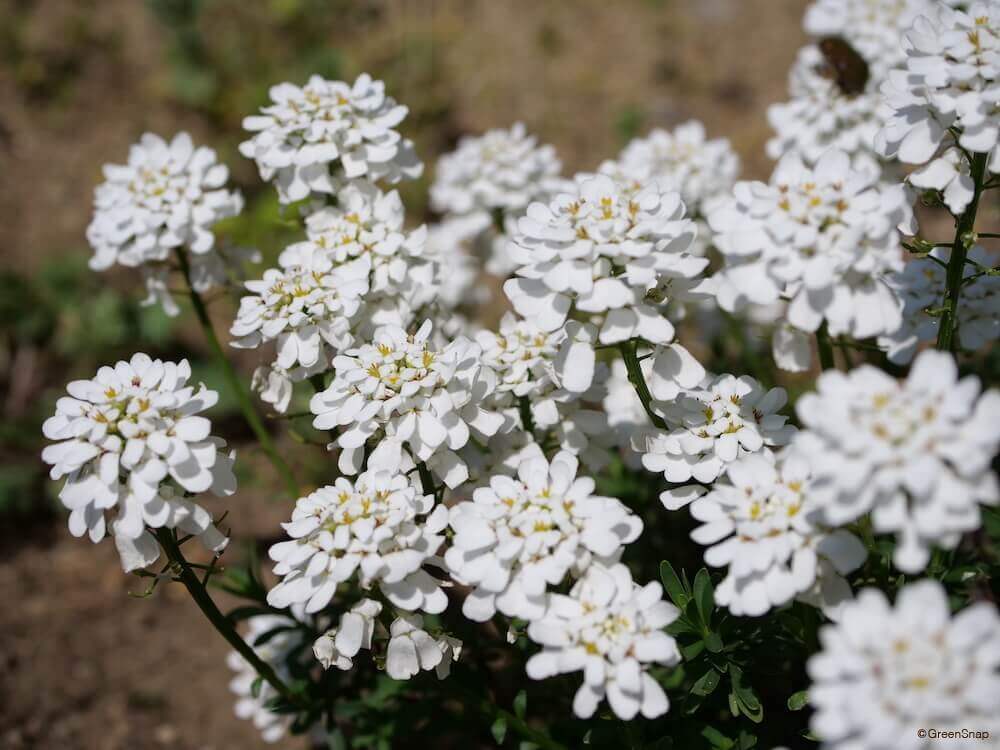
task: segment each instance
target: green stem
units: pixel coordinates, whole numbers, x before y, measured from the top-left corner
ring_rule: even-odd
[[[432,474],[424,461],[416,461],[416,464],[421,481],[423,491],[425,495],[431,495],[436,497],[436,493]]]
[[[481,704],[481,710],[493,719],[503,719],[509,727],[515,730],[519,735],[542,748],[549,750],[565,750],[564,746],[544,733],[533,728],[514,714],[498,707],[491,700],[484,700]]]
[[[817,348],[822,371],[836,369],[833,349],[825,320],[816,333]]]
[[[974,182],[974,196],[959,219],[956,226],[956,232],[946,273],[946,287],[943,313],[941,317],[936,349],[952,352],[956,347],[955,334],[957,327],[958,306],[962,288],[963,272],[967,252],[966,239],[974,230],[979,201],[983,188],[985,172],[988,154],[976,153],[971,162],[971,176]]]
[[[301,700],[278,676],[272,667],[261,659],[254,650],[237,632],[232,622],[222,614],[184,556],[171,531],[165,528],[153,530],[156,537],[170,562],[174,564],[179,578],[205,616],[213,626],[223,637],[286,701],[292,704],[301,704]]]
[[[666,425],[663,419],[652,410],[652,396],[645,381],[640,364],[637,358],[635,340],[631,339],[620,343],[618,347],[622,355],[627,371],[629,380],[633,386],[647,414],[654,425],[660,429],[666,429]]]
[[[282,478],[291,497],[298,498],[300,494],[297,483],[289,467],[279,455],[269,434],[253,406],[248,392],[244,387],[221,345],[201,296],[191,285],[190,268],[185,251],[179,248],[177,252],[180,269],[187,285],[188,294],[206,339],[229,387],[236,398],[245,420],[257,438],[265,453]]]
[[[523,430],[534,438],[535,427],[532,414],[530,401],[527,396],[520,396],[518,399],[518,408]]]

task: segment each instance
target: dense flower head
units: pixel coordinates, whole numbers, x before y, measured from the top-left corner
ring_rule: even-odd
[[[924,164],[932,159],[949,131],[957,131],[957,141],[966,151],[990,155],[990,171],[1000,171],[1000,158],[996,149],[1000,127],[997,110],[1000,99],[1000,1],[972,2],[964,12],[939,3],[919,17],[905,35],[906,67],[891,72],[882,88],[886,125],[877,137],[876,146],[881,154],[911,164]]]
[[[353,475],[361,471],[366,442],[377,443],[370,460],[391,468],[412,468],[412,461],[422,461],[451,488],[468,479],[467,467],[455,452],[467,444],[472,430],[483,439],[496,433],[503,424],[503,417],[479,406],[496,389],[496,374],[482,363],[479,346],[462,337],[437,350],[428,343],[432,325],[426,321],[413,336],[395,325],[378,328],[372,342],[348,350],[334,358],[335,377],[326,390],[313,396],[309,407],[316,416],[312,425],[321,430],[341,429],[337,442],[341,450],[339,465],[342,472]]]
[[[297,501],[291,521],[281,525],[293,539],[273,545],[268,553],[276,563],[273,571],[283,579],[268,593],[268,603],[279,608],[303,602],[307,613],[319,612],[329,604],[338,586],[356,575],[362,588],[367,590],[377,583],[384,595],[398,608],[438,613],[445,609],[447,600],[437,581],[421,568],[445,539],[441,533],[447,522],[447,512],[443,505],[435,507],[434,496],[420,494],[405,475],[376,469],[361,474],[353,482],[343,477]]]
[[[126,568],[137,568],[155,561],[160,550],[145,528],[175,527],[201,536],[208,547],[220,551],[227,542],[215,528],[208,513],[184,497],[184,492],[195,494],[209,491],[219,496],[234,494],[236,486],[231,456],[224,454],[225,442],[211,435],[211,422],[199,414],[217,403],[218,394],[202,385],[197,389],[187,383],[192,371],[187,361],[165,363],[138,352],[128,361],[120,361],[113,367],[100,367],[94,379],[73,381],[66,386],[70,395],[57,400],[56,414],[45,421],[43,431],[48,440],[59,441],[45,448],[41,458],[51,466],[51,479],[67,478],[58,496],[70,511],[69,528],[74,537],[86,534],[98,543],[106,534],[106,511],[119,509],[111,528]]]
[[[946,271],[940,264],[929,258],[920,258],[909,261],[901,273],[895,274],[888,280],[903,301],[903,324],[897,331],[879,338],[878,344],[886,350],[890,361],[901,364],[909,362],[922,342],[935,340],[938,336],[940,317],[928,314],[927,310],[939,309],[944,303],[944,292],[946,288]],[[963,270],[964,281],[956,318],[958,343],[963,350],[976,351],[1000,338],[1000,277],[986,274],[981,275],[975,266],[966,263]],[[991,255],[981,246],[975,246],[968,251],[967,258],[979,264],[987,267],[996,265],[995,254]],[[930,255],[947,264],[951,252],[949,248],[935,248]]]
[[[908,195],[902,186],[879,184],[872,174],[852,169],[849,157],[841,151],[828,151],[812,169],[793,153],[779,161],[769,184],[744,182],[737,185],[732,200],[712,214],[709,220],[716,233],[716,244],[726,257],[726,266],[713,278],[720,306],[731,312],[750,304],[770,304],[781,298],[789,299],[787,322],[800,331],[814,333],[825,320],[832,335],[848,334],[860,339],[894,331],[900,326],[902,304],[886,281],[887,274],[903,269],[903,258],[898,229],[913,234],[916,230]]]
[[[630,720],[640,713],[644,718],[654,718],[667,712],[670,703],[661,687],[646,670],[650,664],[673,665],[681,659],[676,644],[662,629],[678,617],[678,609],[662,599],[662,587],[657,581],[641,586],[634,583],[626,566],[620,563],[612,566],[592,565],[584,577],[575,584],[568,595],[551,594],[545,616],[529,623],[528,636],[544,648],[529,659],[525,668],[531,679],[544,679],[558,674],[582,671],[585,679],[574,697],[573,710],[579,718],[590,718],[599,704],[606,696],[614,713],[621,719]]]
[[[579,462],[575,455],[561,450],[550,462],[542,456],[522,461],[515,477],[500,474],[490,478],[489,485],[476,489],[471,501],[460,502],[451,508],[449,523],[455,534],[444,559],[455,579],[475,588],[465,599],[462,612],[473,621],[489,620],[498,609],[507,616],[535,619],[545,614],[547,587],[559,585],[569,574],[580,576],[593,561],[615,562],[624,545],[636,540],[642,528],[641,520],[617,499],[594,495],[595,481],[588,477],[577,477]]]
[[[811,594],[825,607],[833,609],[850,597],[850,590],[842,576],[859,567],[866,557],[866,550],[857,538],[843,530],[831,530],[823,525],[811,490],[809,466],[803,459],[787,451],[777,454],[764,450],[759,453],[746,455],[727,465],[725,479],[721,479],[691,505],[691,515],[702,524],[692,532],[692,540],[707,546],[705,561],[715,567],[728,567],[726,576],[715,589],[715,600],[736,615],[759,616],[798,597],[808,599]]]
[[[633,139],[623,150],[616,161],[603,168],[635,185],[637,190],[653,181],[659,181],[662,187],[679,192],[689,215],[700,216],[705,214],[706,204],[716,197],[730,191],[738,176],[740,168],[739,159],[726,138],[707,140],[704,126],[700,122],[692,120],[681,124],[671,131],[656,128],[644,137]]]
[[[552,145],[538,145],[536,137],[527,133],[523,123],[518,122],[508,129],[492,129],[480,136],[468,136],[461,138],[455,151],[441,156],[437,164],[435,180],[430,191],[431,208],[441,213],[457,215],[484,212],[489,215],[496,211],[520,213],[531,202],[546,194],[550,181],[559,176],[561,164]]]
[[[230,691],[236,695],[235,713],[238,718],[252,721],[265,743],[275,743],[285,737],[296,717],[292,714],[278,713],[271,710],[270,704],[280,696],[270,683],[261,679],[256,670],[239,652],[231,651],[227,657],[227,665],[235,674],[229,684]],[[304,641],[303,631],[295,627],[296,623],[293,617],[277,614],[260,614],[247,619],[244,639],[251,645],[258,656],[274,669],[279,678],[286,681],[291,677],[287,662],[289,655],[300,649]],[[294,608],[293,614],[301,614],[301,608]]]
[[[359,179],[396,181],[419,177],[423,167],[415,155],[412,142],[404,138],[394,129],[406,116],[408,110],[386,95],[384,83],[362,73],[352,85],[339,81],[330,81],[314,74],[302,88],[288,82],[273,86],[269,92],[271,103],[261,109],[260,114],[244,118],[243,127],[255,135],[240,145],[240,152],[257,163],[262,179],[275,182],[282,202],[294,202],[308,197],[312,193],[335,194],[342,181]]]
[[[462,641],[445,634],[435,639],[424,628],[423,617],[417,614],[403,612],[390,624],[385,666],[387,674],[392,678],[398,680],[407,680],[423,671],[434,669],[439,679],[445,679],[450,672],[451,663],[458,660],[462,649]]]
[[[643,436],[645,443],[635,447],[642,452],[642,463],[649,471],[662,472],[669,483],[683,483],[693,480],[702,483],[711,483],[722,474],[726,466],[744,455],[762,450],[764,446],[781,446],[788,442],[794,432],[786,417],[777,413],[787,402],[786,391],[777,387],[768,390],[750,376],[709,375],[700,387],[684,391],[671,403],[657,403],[668,429]],[[668,493],[660,496],[670,510],[676,508]]]
[[[902,587],[892,607],[882,592],[872,588],[862,590],[855,601],[846,605],[840,622],[820,629],[821,651],[809,660],[808,669],[812,682],[808,699],[815,709],[810,728],[827,750],[869,749],[874,750],[940,750],[971,744],[994,745],[975,738],[947,739],[944,732],[967,730],[995,738],[1000,730],[996,703],[1000,688],[1000,618],[993,603],[979,602],[951,616],[945,589],[936,581],[924,580]],[[928,727],[940,731],[939,738],[928,737]]]
[[[901,382],[867,364],[846,373],[826,371],[817,379],[816,392],[803,395],[797,403],[797,412],[804,429],[796,435],[795,446],[811,464],[814,478],[812,488],[825,522],[838,527],[870,512],[874,529],[879,533],[895,533],[898,538],[893,557],[894,565],[908,573],[920,572],[928,562],[931,545],[954,548],[962,534],[980,526],[979,504],[1000,503],[1000,490],[989,466],[1000,445],[1000,391],[991,390],[980,396],[980,382],[974,375],[959,380],[954,358],[946,353],[929,350],[918,355],[906,380]]]
[[[482,349],[483,362],[493,369],[498,375],[497,394],[510,393],[517,397],[530,395],[546,389],[553,381],[553,364],[564,336],[561,330],[555,332],[545,331],[509,312],[502,317],[498,331],[482,331],[476,334],[476,340]]]
[[[767,154],[776,160],[788,153],[797,153],[806,163],[814,164],[831,148],[847,153],[857,167],[876,172],[879,168],[874,155],[874,138],[883,123],[877,114],[879,98],[877,81],[872,77],[863,91],[856,93],[845,93],[835,80],[826,73],[827,62],[817,45],[808,45],[800,50],[789,76],[789,101],[773,104],[768,108],[767,118],[776,135],[767,144]]]
[[[313,644],[313,654],[325,669],[335,666],[339,669],[346,671],[353,667],[353,659],[362,648],[371,650],[372,640],[379,622],[378,617],[383,609],[383,605],[375,600],[364,598],[341,616],[337,627],[332,628],[319,637]]]
[[[95,189],[94,216],[87,230],[87,238],[94,252],[89,264],[93,270],[105,270],[116,264],[134,267],[153,262],[166,260],[175,249],[183,248],[197,255],[211,252],[216,241],[210,227],[220,220],[237,215],[242,209],[242,198],[238,192],[227,190],[228,170],[225,165],[217,163],[215,151],[205,146],[195,147],[189,135],[181,131],[169,143],[156,134],[146,133],[130,150],[128,163],[124,165],[106,164],[103,169],[105,181]]]

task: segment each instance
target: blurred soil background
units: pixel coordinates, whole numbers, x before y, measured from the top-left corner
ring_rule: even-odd
[[[296,233],[280,217],[274,191],[259,182],[254,165],[237,153],[242,118],[264,104],[269,85],[286,80],[302,83],[312,73],[351,80],[363,70],[386,81],[388,92],[411,109],[401,129],[415,141],[428,168],[424,179],[401,189],[414,223],[426,218],[426,194],[436,155],[453,147],[459,135],[523,121],[541,140],[555,145],[569,174],[616,155],[628,138],[698,117],[713,137],[727,136],[742,158],[744,176],[766,179],[772,167],[764,154],[767,104],[785,97],[786,73],[805,38],[800,23],[806,0],[127,0],[0,0],[0,446],[0,747],[64,750],[217,750],[264,747],[254,727],[233,717],[225,646],[178,586],[161,586],[150,599],[133,599],[145,582],[121,574],[112,544],[73,539],[41,461],[40,425],[71,378],[91,377],[97,368],[141,349],[154,356],[192,359],[196,379],[218,388],[221,384],[190,313],[170,321],[158,309],[138,307],[142,292],[135,272],[91,273],[84,233],[102,163],[126,160],[128,146],[146,129],[168,136],[183,128],[218,151],[247,199],[246,213],[221,231],[236,243],[260,246],[267,263]],[[241,491],[225,504],[235,540],[225,559],[240,561],[251,544],[264,550],[289,512],[278,482],[252,446],[234,405],[224,395],[212,419],[238,451]],[[280,446],[305,485],[321,485],[328,460],[320,448],[294,442],[282,428]],[[224,297],[213,302],[213,314],[224,339],[236,302]],[[248,378],[256,358],[232,352]],[[290,738],[276,747],[302,747]]]

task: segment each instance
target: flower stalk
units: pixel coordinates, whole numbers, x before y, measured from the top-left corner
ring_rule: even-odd
[[[666,424],[662,418],[656,414],[652,407],[652,396],[646,383],[636,351],[637,345],[634,338],[620,343],[618,347],[622,355],[627,370],[628,378],[639,398],[647,415],[655,426],[660,429],[666,429]]]
[[[946,273],[946,283],[945,298],[940,322],[936,348],[945,351],[953,351],[956,347],[955,335],[957,327],[957,316],[962,287],[964,267],[968,250],[967,239],[974,230],[979,201],[983,190],[988,153],[976,153],[971,159],[971,176],[974,182],[974,192],[971,200],[956,224],[956,232]]]
[[[278,453],[271,437],[254,408],[248,393],[224,351],[216,333],[201,295],[194,288],[191,282],[189,263],[184,249],[178,249],[177,254],[180,269],[185,281],[188,295],[213,356],[221,368],[224,377],[231,391],[235,396],[245,420],[257,438],[261,447],[285,484],[287,491],[292,498],[299,498],[299,488],[290,468]]]
[[[836,369],[836,365],[833,348],[827,326],[825,320],[817,331],[816,335],[817,349],[821,367],[823,371]]]

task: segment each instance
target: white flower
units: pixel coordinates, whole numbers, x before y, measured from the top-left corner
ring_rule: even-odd
[[[919,258],[909,261],[904,270],[890,278],[889,282],[904,301],[903,324],[897,331],[879,338],[878,344],[887,351],[889,359],[894,363],[905,364],[913,358],[919,343],[937,339],[940,317],[930,315],[925,311],[942,308],[946,286],[946,273],[940,264],[931,259]],[[975,352],[990,342],[1000,339],[1000,276],[982,275],[972,280],[979,270],[970,264],[966,264],[963,270],[963,284],[957,313],[958,341],[962,349]],[[966,255],[969,259],[987,267],[996,266],[996,255],[987,253],[983,246],[973,246]],[[949,261],[951,248],[935,248],[930,254],[945,264]]]
[[[858,539],[846,531],[831,531],[822,524],[811,490],[809,466],[802,458],[786,451],[778,455],[766,450],[740,458],[726,466],[727,480],[715,483],[710,491],[691,505],[691,515],[703,524],[692,532],[692,540],[707,546],[705,562],[714,567],[728,567],[727,575],[715,589],[715,601],[737,615],[759,616],[815,589],[825,606],[833,608],[850,596],[850,590],[842,576],[858,568],[866,558],[866,550]]]
[[[490,217],[480,214],[448,218],[435,224],[428,225],[425,255],[436,263],[438,268],[447,270],[447,283],[439,283],[436,287],[436,302],[448,311],[465,306],[473,306],[488,301],[490,294],[488,289],[477,283],[481,266],[476,251],[477,239],[490,224]]]
[[[383,610],[382,604],[375,600],[364,598],[341,616],[338,627],[327,631],[313,643],[313,654],[326,670],[335,665],[339,670],[350,670],[353,665],[352,660],[362,648],[370,650],[378,616]]]
[[[664,691],[646,669],[651,664],[672,665],[681,660],[675,641],[662,630],[679,615],[677,608],[662,599],[662,587],[656,581],[643,586],[635,585],[625,564],[617,564],[609,568],[598,565],[591,566],[585,577],[575,584],[569,595],[551,594],[545,616],[528,624],[528,636],[545,648],[531,657],[525,668],[531,679],[544,679],[558,674],[582,671],[585,679],[574,697],[573,708],[576,717],[585,718],[592,716],[601,700],[606,697],[614,713],[621,719],[630,720],[640,713],[646,718],[654,718],[667,712],[669,703]]]
[[[942,197],[950,212],[956,216],[962,214],[974,195],[974,181],[970,173],[970,165],[957,148],[950,148],[922,168],[911,173],[907,178],[910,184],[920,189],[942,191]]]
[[[663,192],[655,183],[633,192],[604,175],[589,177],[581,176],[571,193],[562,193],[548,204],[532,203],[520,221],[509,249],[518,266],[517,277],[504,283],[504,290],[517,312],[546,332],[561,329],[571,311],[584,314],[601,328],[596,338],[602,344],[614,344],[637,336],[653,343],[670,343],[675,329],[659,308],[667,301],[657,286],[666,279],[683,282],[695,279],[708,263],[688,252],[695,233],[692,222],[683,218],[684,208],[676,192]],[[561,361],[560,376],[575,371],[580,364],[574,356]],[[590,384],[582,377],[572,390],[585,390]]]
[[[553,382],[553,363],[565,334],[561,331],[551,332],[543,330],[507,311],[501,320],[498,332],[482,331],[476,334],[476,341],[482,349],[482,360],[498,374],[496,393],[509,393],[516,397],[537,394]]]
[[[1000,66],[1000,2],[990,0],[986,2],[972,2],[964,12],[939,4],[917,19],[905,36],[906,67],[891,72],[882,89],[887,125],[877,136],[876,147],[881,154],[911,164],[923,164],[931,160],[950,129],[958,130],[957,142],[969,152],[991,155],[990,171],[1000,171],[1000,158],[996,149],[1000,124],[997,114],[1000,92],[997,73]]]
[[[449,524],[456,534],[444,558],[455,579],[474,588],[463,604],[463,613],[473,621],[489,620],[498,609],[507,616],[534,619],[544,615],[546,587],[559,585],[569,573],[580,576],[595,559],[607,563],[615,562],[625,545],[637,539],[643,523],[616,499],[594,495],[594,479],[576,476],[579,464],[575,456],[562,450],[549,462],[543,457],[525,460],[518,468],[517,479],[500,474],[491,478],[488,487],[476,488],[472,501],[461,502],[451,508]]]
[[[520,212],[532,201],[545,193],[546,183],[559,175],[562,166],[551,145],[538,145],[535,137],[527,134],[523,123],[518,122],[509,129],[493,129],[478,137],[463,136],[454,152],[441,156],[437,164],[435,180],[430,191],[431,208],[441,213],[461,215],[480,211],[491,213],[495,211]]]
[[[95,189],[94,216],[87,230],[87,238],[95,253],[89,264],[93,270],[105,270],[116,264],[133,267],[156,261],[165,261],[175,248],[186,248],[196,255],[209,253],[215,244],[211,226],[221,219],[237,215],[243,209],[240,193],[224,189],[228,178],[228,168],[216,162],[216,152],[206,147],[195,147],[187,133],[181,132],[169,144],[157,135],[147,133],[131,148],[127,165],[106,164],[103,169],[106,181]]]
[[[995,738],[1000,731],[996,700],[1000,690],[1000,620],[994,605],[984,602],[974,604],[952,617],[944,588],[937,581],[925,580],[903,586],[893,607],[881,591],[871,588],[863,590],[854,602],[847,604],[840,622],[820,629],[821,651],[809,659],[808,670],[812,683],[808,698],[815,709],[810,728],[827,750],[942,750],[967,745],[995,746],[992,741],[944,738],[944,732],[971,730]],[[943,734],[938,738],[929,738],[916,730],[934,728]]]
[[[283,414],[287,411],[293,392],[293,381],[287,371],[275,365],[257,367],[252,375],[251,390],[257,394],[263,402],[271,404],[277,413]]]
[[[390,639],[388,645],[386,659],[386,671],[391,678],[398,680],[406,680],[418,674],[422,670],[436,669],[443,661],[450,662],[445,656],[445,649],[423,629],[423,620],[422,616],[402,613],[390,626]]]
[[[815,164],[831,148],[847,153],[857,167],[877,173],[879,168],[874,156],[874,137],[884,122],[878,115],[878,80],[872,77],[863,91],[848,94],[828,72],[830,67],[817,45],[808,45],[800,50],[789,76],[790,101],[773,104],[767,109],[767,118],[776,135],[767,144],[767,153],[773,159],[779,159],[787,153],[797,153],[807,164]]]
[[[1000,391],[990,390],[979,399],[980,383],[973,375],[959,381],[953,356],[929,349],[917,357],[906,381],[898,382],[873,366],[863,365],[846,374],[827,370],[817,380],[817,392],[803,395],[797,403],[797,412],[804,429],[796,435],[795,446],[810,463],[813,473],[812,492],[827,524],[836,527],[870,512],[875,532],[897,534],[893,563],[907,574],[921,571],[928,561],[932,544],[952,549],[963,533],[980,527],[979,503],[1000,503],[1000,491],[989,465],[1000,444]]]
[[[777,413],[788,400],[783,388],[765,389],[752,377],[724,374],[707,378],[703,386],[683,392],[671,403],[658,403],[668,429],[645,437],[645,446],[636,446],[643,454],[642,461],[647,470],[662,471],[668,482],[683,483],[693,480],[702,483],[711,483],[723,472],[726,466],[745,454],[759,451],[765,446],[779,446],[788,443],[795,429],[786,423],[788,418]],[[679,508],[668,491],[660,496],[669,509]]]
[[[370,460],[392,469],[410,469],[413,461],[422,461],[452,489],[467,479],[467,467],[455,452],[467,444],[471,432],[484,439],[498,432],[504,418],[479,406],[495,388],[496,378],[492,370],[481,363],[480,347],[461,337],[439,350],[428,347],[431,326],[428,320],[414,336],[392,325],[377,330],[373,343],[348,350],[334,359],[335,377],[327,389],[311,398],[310,409],[316,416],[312,425],[321,430],[343,428],[337,442],[342,450],[338,464],[342,473],[355,474],[361,470],[366,442],[377,444]],[[408,455],[401,455],[405,445]]]
[[[421,567],[445,540],[442,532],[447,523],[447,510],[442,506],[435,507],[433,496],[418,493],[406,476],[375,469],[362,474],[353,482],[341,477],[331,486],[324,487],[297,501],[291,521],[281,525],[292,539],[272,546],[268,554],[276,562],[274,573],[283,578],[268,594],[268,603],[278,608],[305,602],[305,612],[313,613],[326,608],[340,584],[357,575],[361,587],[366,590],[377,584],[382,592],[396,607],[438,613],[447,607],[447,599],[438,582]]]
[[[613,430],[617,443],[622,449],[626,462],[633,468],[637,468],[641,462],[641,457],[633,447],[633,435],[635,444],[643,444],[644,438],[639,435],[650,429],[649,419],[635,390],[628,378],[625,363],[619,358],[612,362],[610,374],[605,384],[606,394],[603,400],[603,409],[607,416],[609,427]],[[640,363],[648,383],[652,360],[647,358]]]
[[[70,395],[58,400],[55,415],[44,422],[43,431],[48,440],[60,441],[43,449],[42,460],[52,465],[51,479],[67,478],[58,496],[70,511],[69,528],[74,537],[88,533],[92,541],[99,542],[106,533],[105,512],[117,507],[118,515],[111,527],[126,560],[126,551],[155,561],[156,544],[145,528],[178,527],[191,533],[206,534],[205,544],[219,552],[226,541],[216,530],[208,513],[184,497],[182,491],[194,494],[209,491],[220,497],[234,494],[236,486],[231,457],[224,453],[225,442],[211,435],[211,421],[198,414],[217,403],[217,393],[202,386],[197,390],[187,384],[191,371],[186,359],[178,363],[157,361],[139,352],[127,362],[121,360],[113,367],[101,367],[94,379],[73,381],[66,386]]]
[[[912,234],[916,231],[910,204],[903,186],[878,184],[871,174],[852,170],[847,154],[829,150],[813,168],[806,167],[796,154],[787,155],[777,166],[769,184],[740,182],[735,188],[733,200],[713,213],[708,220],[717,233],[715,243],[726,257],[727,265],[713,278],[720,306],[731,313],[749,303],[770,304],[782,297],[788,298],[787,321],[794,327],[811,334],[826,320],[831,335],[847,334],[860,339],[894,331],[901,323],[901,302],[886,283],[886,274],[903,269],[903,258],[897,227]]]
[[[265,680],[261,680],[253,666],[238,652],[232,650],[227,657],[227,666],[236,673],[229,684],[230,691],[236,695],[235,713],[238,718],[252,721],[265,743],[275,743],[285,737],[296,715],[273,712],[268,706],[280,694]],[[268,615],[255,615],[246,621],[247,632],[245,638],[260,658],[274,669],[279,678],[288,681],[291,677],[286,661],[290,653],[299,648],[303,641],[303,631],[295,628],[295,622],[290,616]],[[256,641],[277,628],[286,628],[268,638],[257,646]]]
[[[412,142],[402,138],[394,128],[406,117],[407,109],[385,95],[384,84],[362,73],[352,85],[312,76],[304,87],[283,83],[270,88],[271,104],[262,108],[261,113],[244,119],[243,127],[255,135],[240,145],[240,153],[256,162],[262,179],[274,181],[282,202],[295,202],[315,193],[334,194],[342,181],[363,177],[372,181],[385,179],[391,182],[419,177],[423,167],[415,155]]]

